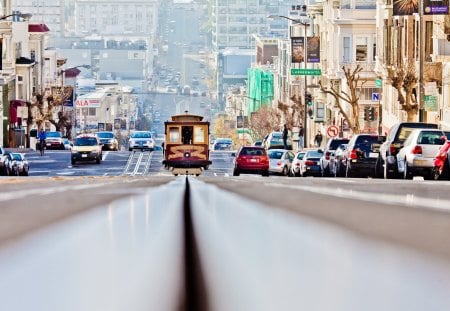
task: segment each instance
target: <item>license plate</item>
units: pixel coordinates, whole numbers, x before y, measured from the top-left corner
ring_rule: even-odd
[[[87,154],[83,154],[81,155],[83,158],[87,158]]]
[[[51,146],[51,144],[49,143],[47,143],[46,146]]]
[[[369,155],[370,158],[377,158],[378,157],[378,153],[370,152]]]
[[[250,163],[251,162],[255,163],[259,161],[256,159],[250,159]]]

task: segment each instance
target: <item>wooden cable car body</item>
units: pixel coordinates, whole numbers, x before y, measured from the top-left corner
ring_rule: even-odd
[[[164,157],[163,163],[165,167],[170,168],[175,175],[182,174],[191,174],[200,175],[203,169],[207,170],[211,163],[209,156],[209,127],[210,125],[208,121],[203,121],[203,116],[189,114],[173,115],[170,121],[165,121],[165,134]]]

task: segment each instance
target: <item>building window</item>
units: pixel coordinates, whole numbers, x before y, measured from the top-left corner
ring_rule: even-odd
[[[362,62],[367,61],[368,47],[368,41],[366,37],[359,37],[357,38],[356,39],[356,49],[355,54],[357,63],[358,62]]]
[[[344,53],[343,58],[344,62],[350,62],[351,60],[351,38],[349,37],[344,37],[343,40]]]

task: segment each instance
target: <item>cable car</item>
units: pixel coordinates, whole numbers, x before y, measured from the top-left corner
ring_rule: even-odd
[[[211,162],[209,158],[209,129],[210,123],[207,121],[203,121],[203,116],[190,114],[186,113],[172,116],[170,121],[165,121],[165,134],[164,157],[163,163],[165,167],[171,170],[174,175],[184,174],[189,175],[200,175],[203,170],[207,170]]]

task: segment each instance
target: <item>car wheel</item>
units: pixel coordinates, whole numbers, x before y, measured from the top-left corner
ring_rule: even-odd
[[[346,169],[345,176],[346,178],[350,178],[355,177],[355,174],[354,173],[348,165],[346,165]]]
[[[321,173],[322,177],[326,177],[330,176],[330,172],[329,165],[326,167],[321,169]]]
[[[449,180],[450,178],[450,170],[449,159],[446,159],[444,165],[443,169],[440,175],[441,179]]]
[[[100,156],[96,158],[96,164],[100,164],[101,160],[101,157]]]
[[[73,159],[71,159],[71,164],[74,165],[76,164],[76,161]]]
[[[284,166],[282,171],[282,175],[285,176],[289,175],[288,174],[288,170],[287,166]]]
[[[408,168],[408,164],[405,158],[404,163],[404,171],[403,178],[406,179],[411,179],[412,177],[412,173],[409,167]]]
[[[438,180],[442,178],[441,175],[439,168],[440,167],[433,167],[432,170],[432,177],[434,180]]]
[[[377,178],[383,178],[383,161],[380,155],[377,159],[375,167],[374,177]]]
[[[269,175],[269,171],[263,171],[261,175],[265,177],[268,177]]]
[[[239,176],[240,174],[239,170],[236,168],[233,170],[233,176]]]
[[[129,151],[132,151],[134,149],[130,148],[129,147]]]
[[[396,166],[397,166],[396,164],[392,165],[389,165],[386,161],[384,164],[384,173],[383,175],[384,179],[393,179],[397,177],[397,173]],[[391,166],[394,171],[395,172],[390,172],[390,170]]]

